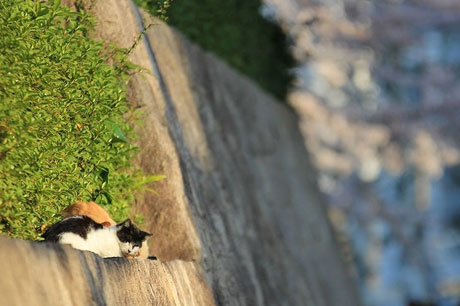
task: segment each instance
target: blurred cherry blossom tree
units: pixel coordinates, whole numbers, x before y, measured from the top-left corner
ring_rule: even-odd
[[[446,195],[454,193],[459,187],[451,182],[460,170],[457,166],[460,157],[460,0],[265,0],[263,14],[281,25],[292,41],[292,53],[297,60],[296,83],[288,99],[299,115],[306,144],[319,171],[319,185],[329,198],[331,220],[343,237],[344,248],[354,272],[359,276],[365,301],[369,305],[405,305],[412,300],[435,301],[440,305],[457,305],[460,294],[460,279],[442,271],[458,266],[460,271],[460,238],[460,226],[454,231],[439,211],[446,210],[460,219],[460,207],[455,211],[455,199]],[[452,233],[452,242],[438,240],[447,232]],[[459,249],[457,253],[451,251],[451,243]]]

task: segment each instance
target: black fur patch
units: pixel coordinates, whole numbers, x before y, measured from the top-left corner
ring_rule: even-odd
[[[143,231],[138,228],[128,219],[123,222],[117,225],[117,226],[121,227],[120,228],[117,232],[118,239],[122,242],[130,242],[135,246],[141,247],[142,243],[146,238],[146,237],[152,235],[148,233]]]
[[[69,233],[74,233],[80,236],[85,240],[88,232],[92,229],[102,229],[103,227],[102,225],[94,221],[90,218],[86,216],[72,216],[64,219],[54,224],[42,234],[42,237],[45,238],[45,241],[55,242],[59,242],[60,236],[61,234],[71,232]]]

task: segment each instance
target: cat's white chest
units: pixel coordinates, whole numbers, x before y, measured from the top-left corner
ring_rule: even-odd
[[[85,239],[78,235],[73,233],[63,233],[60,237],[59,243],[64,244],[69,244],[76,249],[90,251],[95,253],[102,257],[121,257],[122,255],[116,234],[116,231],[109,227],[103,229],[97,230],[90,230],[87,235],[86,239]]]

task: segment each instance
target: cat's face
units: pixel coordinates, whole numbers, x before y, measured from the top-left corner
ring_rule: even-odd
[[[125,257],[137,257],[139,254],[139,250],[141,247],[143,242],[150,234],[139,229],[132,223],[130,219],[128,219],[123,222],[117,225],[117,236],[119,240],[119,245],[122,252]]]

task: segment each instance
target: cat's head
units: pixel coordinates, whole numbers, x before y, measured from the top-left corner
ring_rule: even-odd
[[[125,257],[137,257],[139,254],[139,249],[141,248],[143,241],[145,241],[147,237],[153,235],[141,230],[132,223],[130,219],[126,219],[126,220],[116,225],[117,232],[117,236],[119,241],[120,248],[122,252]]]

